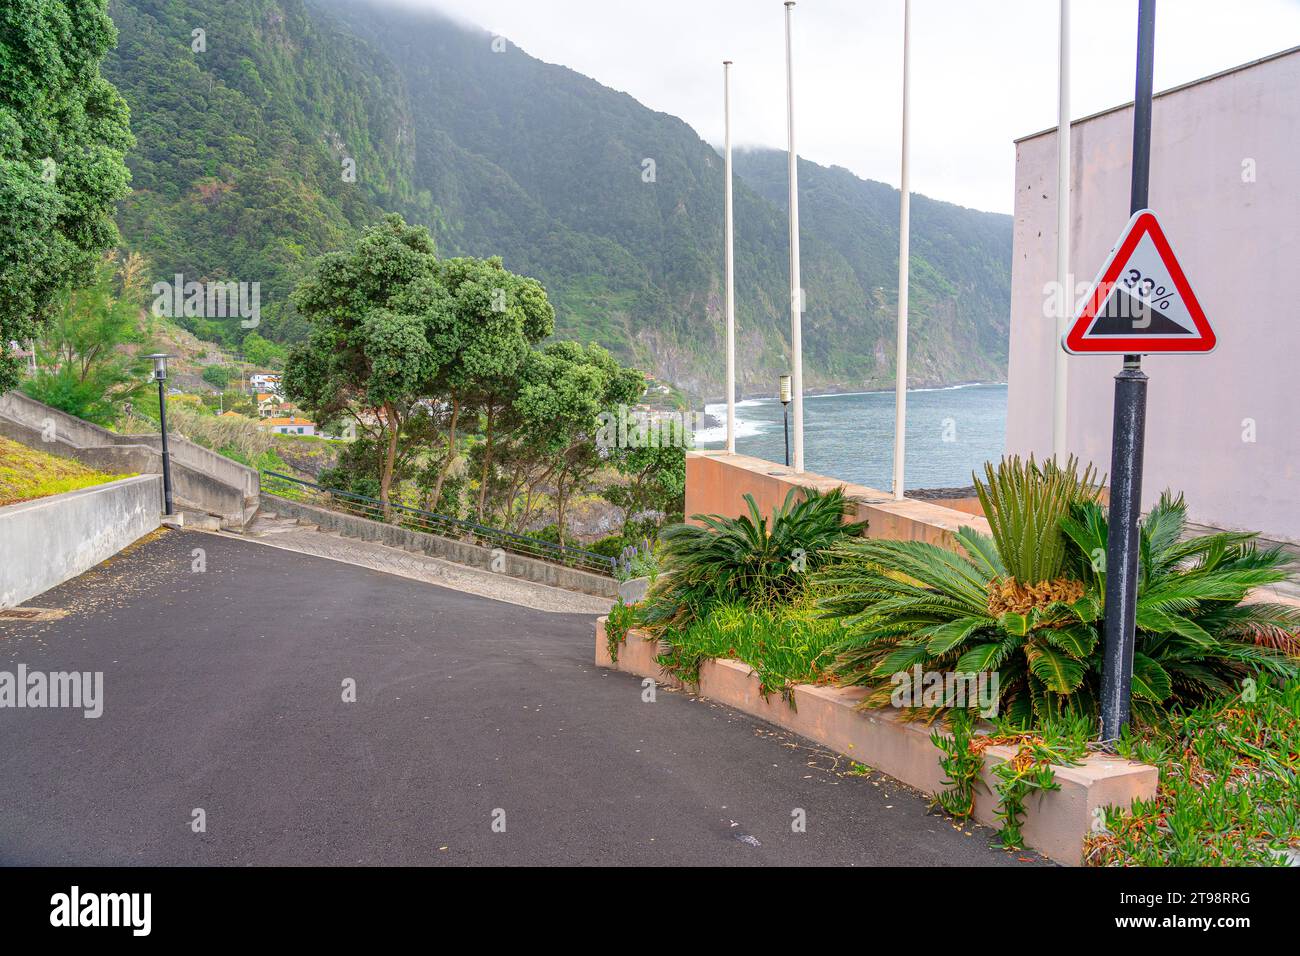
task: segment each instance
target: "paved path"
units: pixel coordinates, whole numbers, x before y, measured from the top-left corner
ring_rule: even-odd
[[[643,703],[640,680],[593,666],[592,617],[535,611],[352,566],[221,536],[173,530],[42,596],[36,604],[68,610],[59,621],[0,624],[0,669],[104,671],[104,714],[96,720],[68,710],[0,709],[0,862],[14,864],[651,864],[1020,865],[1019,856],[990,849],[991,830],[960,831],[925,810],[925,800],[880,775],[853,777],[842,760],[806,741],[715,704],[660,689],[655,703]],[[807,832],[791,832],[794,810],[806,811]],[[356,680],[357,702],[342,702],[341,685]],[[205,812],[206,833],[190,829],[196,807]],[[505,832],[492,831],[497,810],[504,811]]]
[[[545,585],[507,575],[444,560],[424,554],[320,530],[314,525],[304,525],[293,519],[260,513],[251,523],[245,536],[264,544],[402,576],[484,597],[545,611],[601,615],[608,612],[613,602],[609,599]]]

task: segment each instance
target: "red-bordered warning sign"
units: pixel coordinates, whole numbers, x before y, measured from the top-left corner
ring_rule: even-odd
[[[1133,215],[1097,278],[1083,308],[1062,341],[1067,352],[1081,354],[1198,353],[1214,350],[1217,339],[1153,211],[1144,208]]]

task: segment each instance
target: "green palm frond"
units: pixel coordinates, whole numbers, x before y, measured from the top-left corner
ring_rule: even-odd
[[[833,567],[820,580],[829,587],[851,593],[861,593],[866,603],[874,603],[868,595],[880,591],[916,590],[918,584],[964,606],[973,612],[980,613],[987,608],[987,589],[990,576],[968,559],[950,550],[927,542],[862,539],[844,546],[836,554],[848,560]]]
[[[1002,644],[996,642],[980,643],[972,648],[958,660],[954,670],[963,673],[978,673],[992,670],[996,668],[996,664],[1004,652]]]
[[[1077,659],[1088,659],[1097,647],[1099,639],[1096,629],[1088,624],[1079,623],[1056,629],[1048,629],[1042,632],[1047,640]]]
[[[920,629],[916,632],[918,636],[928,638],[926,648],[930,655],[941,655],[966,642],[976,630],[987,626],[989,622],[987,616],[966,616],[954,620]]]
[[[1106,511],[1097,501],[1085,501],[1072,505],[1069,512],[1060,522],[1061,530],[1073,544],[1074,549],[1066,558],[1074,577],[1085,582],[1095,582],[1099,589],[1104,589],[1105,573],[1105,559],[1108,541]]]
[[[1053,459],[1038,465],[1032,455],[1026,462],[1015,456],[1003,459],[996,468],[990,463],[985,465],[985,481],[975,477],[975,486],[1004,567],[1009,575],[1021,584],[1031,585],[1059,578],[1066,560],[1066,541],[1059,523],[1069,515],[1072,506],[1088,501],[1095,501],[1102,485],[1091,464],[1081,472],[1073,456],[1063,467]]]
[[[1007,571],[998,552],[993,538],[968,526],[963,526],[954,535],[972,562],[989,578],[1002,578],[1007,575]]]
[[[1135,653],[1133,662],[1132,689],[1134,696],[1158,703],[1167,700],[1172,695],[1172,682],[1169,674],[1157,661],[1140,653]]]
[[[696,524],[680,524],[667,528],[659,535],[664,548],[660,558],[661,572],[641,610],[642,621],[651,628],[683,624],[717,604],[734,601],[758,606],[784,600],[805,582],[807,574],[822,567],[835,547],[865,530],[866,522],[845,522],[855,507],[840,488],[825,492],[809,489],[792,489],[768,518],[762,515],[752,495],[745,495],[746,513],[734,518],[716,514],[692,516]]]
[[[1085,664],[1055,647],[1045,643],[1031,642],[1024,648],[1031,672],[1053,693],[1068,694],[1072,692],[1082,683],[1086,670]]]
[[[1142,522],[1142,537],[1155,565],[1161,568],[1168,568],[1177,563],[1177,559],[1171,561],[1170,557],[1183,534],[1186,523],[1186,506],[1182,494],[1175,497],[1166,490]]]

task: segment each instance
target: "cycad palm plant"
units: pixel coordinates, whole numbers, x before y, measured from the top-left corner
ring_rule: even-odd
[[[661,532],[660,574],[641,609],[640,620],[650,627],[686,624],[718,601],[737,601],[753,606],[771,605],[787,598],[810,571],[820,568],[831,548],[864,531],[866,522],[844,522],[853,507],[840,487],[827,492],[804,488],[802,500],[795,501],[798,489],[791,490],[769,519],[761,514],[753,497],[746,494],[747,514],[734,518],[717,515],[696,515],[699,525],[678,524]]]
[[[1037,465],[1032,455],[1025,463],[1018,456],[1003,460],[996,469],[990,464],[985,465],[986,481],[976,481],[976,490],[988,522],[1003,571],[990,598],[995,608],[1012,610],[1043,605],[1056,600],[1069,600],[1077,595],[1078,583],[1062,576],[1069,544],[1059,524],[1075,504],[1097,501],[1101,486],[1091,465],[1081,472],[1073,455],[1062,468],[1054,459]]]
[[[1241,680],[1260,670],[1283,678],[1295,676],[1300,663],[1294,654],[1294,636],[1300,629],[1300,608],[1282,603],[1246,599],[1252,590],[1288,580],[1289,557],[1281,548],[1259,549],[1254,532],[1219,532],[1185,538],[1187,519],[1185,500],[1166,491],[1141,526],[1133,685],[1135,708],[1151,713],[1153,706],[1173,701],[1191,704],[1238,689]],[[1071,558],[1074,573],[1085,582],[1085,595],[1070,608],[1082,625],[1099,634],[1103,624],[1107,527],[1104,511],[1095,503],[1076,506],[1061,526],[1075,546]],[[1090,663],[1092,672],[1100,673],[1101,653],[1099,646]]]
[[[1101,663],[1106,519],[1088,470],[1075,482],[1030,461],[1028,468],[1007,460],[979,486],[995,536],[964,528],[956,534],[961,551],[915,541],[866,540],[843,545],[819,578],[829,592],[822,605],[856,631],[837,659],[836,674],[842,682],[869,686],[868,707],[887,703],[900,673],[920,665],[924,672],[997,673],[999,711],[1023,724],[1049,715],[1096,713]],[[1250,589],[1286,579],[1285,558],[1279,550],[1259,551],[1248,534],[1222,533],[1182,540],[1187,514],[1182,499],[1165,495],[1143,523],[1133,690],[1136,715],[1149,718],[1161,706],[1197,701],[1260,668],[1279,674],[1295,674],[1297,663],[1266,640],[1300,627],[1298,609],[1269,603],[1242,603]],[[1058,555],[1046,562],[1034,547]],[[963,704],[944,696],[941,707]]]

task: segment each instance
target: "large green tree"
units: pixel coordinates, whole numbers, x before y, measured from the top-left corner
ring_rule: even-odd
[[[533,279],[515,275],[504,268],[501,259],[454,258],[438,264],[438,277],[450,297],[450,307],[441,314],[445,322],[433,332],[433,341],[441,369],[437,389],[438,396],[445,401],[447,417],[446,445],[430,497],[436,507],[446,475],[456,457],[458,428],[466,410],[483,411],[485,442],[481,478],[486,481],[495,448],[497,420],[509,399],[517,392],[519,372],[536,344],[554,332],[554,311],[541,284]]]
[[[605,461],[596,439],[602,411],[618,415],[620,405],[630,405],[642,395],[645,381],[642,372],[620,366],[604,348],[561,340],[533,353],[520,372],[522,381],[516,405],[523,425],[524,461],[546,463],[532,483],[532,488],[543,482],[553,488],[560,541],[565,541],[566,510],[574,495],[582,492]]]
[[[677,444],[656,441],[635,447],[617,447],[611,450],[608,461],[618,472],[622,480],[611,483],[601,493],[606,500],[624,510],[626,521],[645,520],[648,513],[653,513],[653,524],[656,528],[667,521],[680,521],[684,513],[685,469],[685,442]]]
[[[440,372],[439,353],[433,342],[450,323],[451,296],[438,280],[434,244],[425,228],[408,226],[399,215],[387,215],[381,223],[365,231],[351,250],[325,255],[292,294],[296,307],[311,325],[309,340],[291,353],[285,369],[284,385],[289,397],[321,423],[334,423],[350,418],[383,450],[380,471],[380,497],[387,512],[394,472],[404,435],[422,429],[430,418],[426,401]]]
[[[97,259],[118,240],[113,218],[115,203],[129,192],[129,174],[122,158],[132,144],[126,105],[115,88],[100,75],[100,62],[116,42],[116,30],[107,13],[107,0],[6,0],[0,7],[0,391],[13,387],[18,377],[18,363],[10,343],[33,340],[65,291],[89,282]]]

